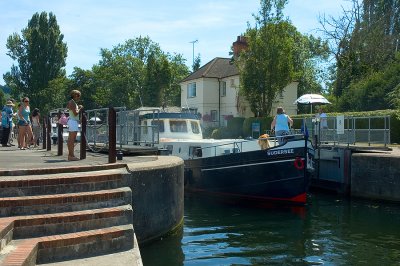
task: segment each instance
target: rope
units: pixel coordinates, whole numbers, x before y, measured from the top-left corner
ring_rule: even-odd
[[[105,147],[109,145],[106,145],[106,146],[99,149],[96,149],[96,147],[94,144],[92,148],[87,138],[87,134],[82,134],[81,134],[81,138],[82,136],[83,135],[84,139],[85,137],[86,143],[86,147],[91,151],[95,153],[100,153],[100,152],[108,150],[109,149]],[[107,144],[106,142],[105,144]]]

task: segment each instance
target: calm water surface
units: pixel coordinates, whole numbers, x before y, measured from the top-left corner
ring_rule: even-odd
[[[185,217],[184,226],[175,235],[141,248],[141,252],[144,266],[161,265],[171,266],[176,265],[400,265],[400,205],[379,203],[357,200],[348,200],[338,196],[314,194],[309,197],[309,202],[306,207],[294,208],[277,208],[259,209],[242,206],[233,206],[208,201],[203,198],[191,197],[185,198]]]

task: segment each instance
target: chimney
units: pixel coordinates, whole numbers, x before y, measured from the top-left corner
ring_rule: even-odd
[[[237,58],[241,52],[247,48],[248,44],[245,36],[238,36],[236,41],[234,42],[233,43],[233,54],[234,58]]]

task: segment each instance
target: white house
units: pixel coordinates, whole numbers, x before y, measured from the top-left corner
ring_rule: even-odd
[[[202,123],[204,127],[213,126],[225,126],[229,118],[234,117],[250,117],[254,116],[250,109],[249,104],[243,96],[239,96],[239,73],[237,67],[232,63],[230,58],[223,58],[217,57],[212,60],[190,75],[181,81],[181,107],[196,111],[202,115]],[[297,106],[292,104],[297,98],[297,90],[298,82],[292,82],[286,86],[281,94],[275,99],[272,110],[273,113],[278,106],[283,106],[287,114],[292,115],[297,114]]]

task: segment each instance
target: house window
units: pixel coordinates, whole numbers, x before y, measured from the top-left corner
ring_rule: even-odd
[[[235,87],[235,80],[234,79],[230,79],[230,85],[231,87]]]
[[[217,110],[211,110],[211,121],[215,122],[216,120],[217,122]]]
[[[221,95],[222,97],[226,96],[226,82],[221,82]]]
[[[188,98],[192,98],[196,97],[196,84],[195,82],[193,83],[189,83],[187,86],[187,96]]]
[[[280,91],[279,94],[280,99],[283,99],[284,98],[283,91]]]

